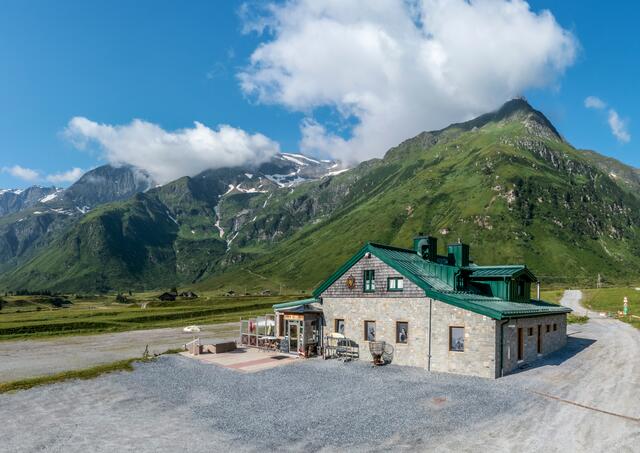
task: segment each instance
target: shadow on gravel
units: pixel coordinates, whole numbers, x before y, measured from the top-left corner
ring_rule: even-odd
[[[513,375],[525,371],[545,366],[557,366],[578,354],[596,342],[594,339],[583,338],[579,338],[568,336],[567,340],[567,344],[564,348],[538,360],[529,364],[524,365],[511,373]]]

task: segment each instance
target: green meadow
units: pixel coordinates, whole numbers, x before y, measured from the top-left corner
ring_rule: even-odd
[[[135,293],[127,297],[127,303],[116,302],[116,295],[73,297],[75,296],[60,296],[71,303],[60,305],[60,301],[52,301],[55,297],[43,296],[4,296],[0,313],[0,340],[23,338],[102,333],[154,328],[186,326],[192,324],[211,324],[237,321],[241,318],[259,315],[271,312],[273,304],[303,298],[299,295],[265,296],[223,296],[211,293],[202,293],[199,298],[194,299],[178,298],[174,301],[161,301],[157,299],[158,292],[152,293]]]

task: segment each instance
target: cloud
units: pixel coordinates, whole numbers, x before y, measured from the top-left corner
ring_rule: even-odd
[[[609,109],[608,116],[608,123],[610,127],[612,133],[620,143],[627,143],[632,139],[627,129],[627,122],[621,119],[618,114],[614,109]]]
[[[607,114],[607,121],[611,131],[615,138],[621,143],[627,143],[632,139],[627,127],[628,121],[622,119],[614,108],[609,108]],[[590,109],[603,110],[607,109],[607,103],[601,99],[595,96],[588,96],[584,102],[585,107]]]
[[[420,1],[384,0],[374,1],[300,0],[266,6],[262,14],[241,9],[245,32],[257,32],[265,39],[252,53],[249,64],[237,75],[243,92],[262,103],[281,105],[291,110],[304,112],[308,117],[301,124],[302,137],[301,150],[334,156],[347,161],[358,161],[383,154],[388,148],[424,130],[440,128],[499,107],[502,103],[529,88],[552,85],[574,60],[579,46],[575,37],[559,25],[549,11],[533,12],[523,0],[432,0]],[[318,108],[327,108],[337,113],[342,125],[350,125],[347,136],[338,135],[314,115]]]
[[[76,181],[85,173],[83,169],[75,167],[65,172],[62,172],[48,175],[45,180],[55,184],[72,183]]]
[[[267,160],[280,150],[278,144],[262,134],[250,134],[242,130],[226,125],[220,125],[216,131],[198,122],[192,127],[168,132],[155,124],[137,119],[126,125],[116,125],[100,124],[83,117],[74,117],[69,122],[64,134],[77,148],[82,149],[97,143],[106,160],[115,165],[128,164],[147,171],[157,182],[162,184],[183,176],[194,175],[206,169],[253,164],[258,164]]]
[[[40,179],[40,175],[38,171],[28,168],[23,167],[19,165],[15,165],[11,167],[3,167],[1,171],[7,173],[12,176],[23,180],[28,182],[32,182],[36,181]]]
[[[600,110],[606,108],[606,103],[602,100],[599,98],[595,96],[589,96],[585,99],[584,103],[585,107]]]

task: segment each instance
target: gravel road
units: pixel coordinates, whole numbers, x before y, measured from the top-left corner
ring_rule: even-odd
[[[238,373],[179,356],[165,356],[153,363],[137,365],[135,372],[110,374],[93,380],[69,382],[0,396],[0,451],[128,451],[145,452],[168,451],[271,451],[276,449],[295,451],[362,451],[415,450],[476,452],[485,450],[531,452],[637,452],[640,439],[640,332],[616,320],[595,318],[583,325],[571,325],[568,346],[524,371],[497,380],[433,373],[413,368],[392,366],[374,368],[363,362],[345,364],[335,361],[308,360],[251,374]],[[569,293],[562,303],[579,303],[580,293]]]
[[[160,353],[173,348],[179,347],[192,339],[192,335],[183,333],[181,328],[164,328],[82,336],[65,336],[34,340],[0,341],[0,383],[19,379],[90,367],[101,364],[142,356],[145,346],[149,345],[150,352]],[[215,338],[219,340],[234,339],[238,337],[238,323],[226,323],[201,326],[202,332],[198,335],[204,340]]]

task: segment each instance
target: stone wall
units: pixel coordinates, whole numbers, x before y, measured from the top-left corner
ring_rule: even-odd
[[[334,331],[335,319],[345,319],[345,335],[360,344],[360,359],[371,360],[368,343],[365,339],[364,322],[369,321],[376,321],[376,339],[390,343],[395,349],[393,363],[428,368],[429,336],[429,307],[430,299],[424,296],[416,298],[370,297],[338,298],[323,296],[323,309],[326,326],[326,333]],[[431,370],[436,371],[475,375],[492,378],[496,377],[496,342],[495,321],[487,317],[434,300],[432,302]],[[465,327],[465,352],[449,352],[449,326]],[[408,322],[409,335],[407,344],[396,344],[396,325],[398,321]]]
[[[387,291],[387,277],[402,277],[402,275],[375,256],[371,255],[369,258],[363,257],[321,294],[324,297],[353,297],[378,298],[382,296],[387,297],[399,298],[414,297],[425,297],[425,291],[405,277],[403,280],[404,288],[402,292],[396,291]],[[375,292],[369,293],[363,291],[363,276],[364,270],[375,270]],[[355,280],[355,286],[352,290],[346,286],[346,281],[349,276],[353,276]]]
[[[497,341],[499,349],[500,324],[505,323],[503,330],[504,334],[503,341],[503,368],[505,376],[520,366],[530,363],[565,346],[566,342],[567,320],[566,314],[555,315],[514,319],[507,322],[502,321],[498,322]],[[518,362],[518,328],[523,328],[523,359]],[[540,326],[541,354],[537,351],[538,326]],[[501,354],[498,349],[497,358]],[[552,328],[556,325],[556,331]],[[549,325],[549,332],[546,331]],[[498,364],[498,374],[500,373]]]

